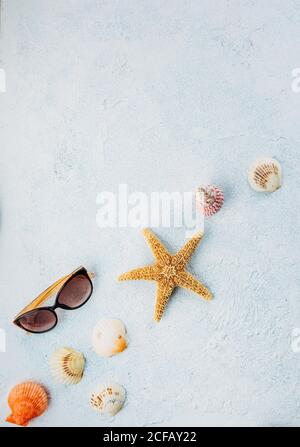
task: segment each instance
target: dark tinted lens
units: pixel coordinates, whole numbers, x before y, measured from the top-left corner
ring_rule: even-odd
[[[90,297],[92,290],[92,286],[90,281],[88,277],[82,274],[78,274],[67,283],[62,290],[58,298],[58,303],[68,307],[72,309],[76,308],[80,306]]]
[[[18,319],[18,323],[25,329],[37,333],[47,331],[55,326],[57,320],[56,315],[53,311],[45,309],[36,309],[24,315]]]

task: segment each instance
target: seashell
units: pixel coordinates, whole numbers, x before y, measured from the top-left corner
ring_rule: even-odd
[[[119,353],[123,351],[127,348],[126,331],[125,326],[122,321],[115,319],[104,319],[100,320],[94,328],[92,335],[92,345],[95,352],[99,355],[105,357],[109,357]]]
[[[126,392],[123,386],[117,383],[113,382],[108,382],[110,383],[100,385],[94,392],[91,397],[90,402],[92,407],[101,414],[113,416],[121,410],[124,404],[126,397]]]
[[[251,167],[249,171],[248,178],[250,185],[255,191],[262,192],[273,192],[281,187],[281,178],[282,172],[281,167],[278,161],[274,159],[270,158],[264,158],[256,161]]]
[[[48,406],[48,395],[45,389],[37,383],[28,381],[29,382],[24,382],[17,385],[10,391],[8,398],[8,403],[11,409],[12,413],[11,415],[7,417],[6,421],[23,426],[27,426],[29,421],[43,414]]]
[[[206,186],[200,186],[197,191],[196,196],[196,200],[199,207],[202,213],[206,216],[211,216],[218,212],[221,208],[223,204],[224,200],[224,195],[221,189],[216,186],[212,185],[208,185]]]
[[[52,374],[58,382],[69,384],[76,384],[80,382],[83,376],[84,369],[85,365],[85,359],[82,353],[71,348],[62,347],[55,351],[52,355],[50,361],[50,367]]]

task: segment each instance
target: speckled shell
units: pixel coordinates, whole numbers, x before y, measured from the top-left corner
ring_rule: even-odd
[[[12,413],[11,415],[7,417],[6,421],[22,426],[27,426],[30,420],[43,414],[48,406],[48,395],[45,389],[37,383],[28,381],[29,382],[24,382],[17,385],[10,391],[8,398],[8,403],[11,409]]]
[[[50,366],[51,372],[53,376],[57,381],[61,383],[72,384],[76,384],[80,382],[83,376],[84,369],[85,365],[85,359],[82,353],[71,348],[62,347],[55,351],[52,355],[50,359]]]
[[[197,191],[196,196],[196,201],[199,208],[202,213],[206,216],[211,216],[218,212],[221,208],[223,204],[224,200],[224,195],[221,189],[214,185],[209,185],[205,186],[200,186]]]
[[[117,354],[121,352],[127,348],[126,329],[122,321],[115,319],[104,319],[100,320],[94,328],[92,335],[92,345],[95,352],[99,355],[105,357],[109,357]]]
[[[256,161],[251,167],[249,171],[248,178],[249,183],[252,188],[256,191],[261,192],[273,192],[281,187],[281,173],[282,175],[281,167],[278,161],[274,159],[270,158],[265,158]]]
[[[104,415],[113,416],[121,410],[124,404],[126,397],[126,392],[124,388],[119,384],[114,382],[110,382],[105,384],[100,385],[94,392],[91,397],[90,401],[91,405],[95,410]]]

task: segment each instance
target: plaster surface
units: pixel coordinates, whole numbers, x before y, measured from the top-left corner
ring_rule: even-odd
[[[300,94],[292,91],[292,70],[300,66],[300,1],[290,0],[201,0],[134,0],[110,1],[86,0],[2,0],[0,63],[6,74],[6,93],[0,93],[0,137],[1,159],[0,186],[0,327],[6,331],[6,353],[0,353],[0,425],[7,425],[4,420],[9,411],[6,401],[9,389],[21,380],[34,379],[46,385],[52,397],[48,412],[33,422],[32,426],[61,426],[256,425],[279,426],[300,425],[300,355],[293,331],[300,326],[299,256],[300,154],[299,116]],[[147,282],[117,283],[116,276],[130,268],[150,263],[153,258],[138,228],[98,228],[96,195],[103,190],[117,192],[119,183],[127,184],[130,192],[189,191],[207,181],[223,187],[226,202],[220,213],[206,222],[205,237],[191,263],[191,269],[212,291],[215,299],[209,303],[182,289],[173,296],[161,324],[152,322],[155,286]],[[50,334],[28,336],[10,323],[15,314],[53,281],[82,264],[97,273],[92,301],[77,312],[60,312],[60,324]],[[92,352],[90,337],[94,324],[103,317],[121,318],[126,324],[130,340],[129,348],[119,356],[104,360]],[[84,352],[88,363],[83,381],[74,388],[55,384],[49,373],[48,358],[58,346],[71,346]],[[258,194],[247,185],[248,166],[260,156],[273,156],[283,165],[283,187],[272,195]],[[89,395],[96,385],[108,379],[121,382],[127,391],[126,407],[112,419],[105,419],[89,408]],[[157,228],[157,234],[175,251],[185,242],[184,228]]]

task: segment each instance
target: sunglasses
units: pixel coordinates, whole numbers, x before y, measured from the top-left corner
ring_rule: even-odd
[[[89,272],[83,267],[79,267],[78,269],[60,279],[50,286],[44,291],[33,301],[22,310],[15,318],[13,323],[28,332],[33,333],[44,333],[50,331],[57,325],[58,319],[55,309],[60,308],[67,310],[74,310],[83,306],[91,297],[93,290],[93,285],[91,280],[95,275]],[[46,307],[37,307],[52,295],[57,289],[58,291],[54,305]]]

